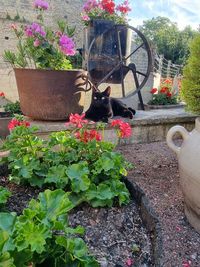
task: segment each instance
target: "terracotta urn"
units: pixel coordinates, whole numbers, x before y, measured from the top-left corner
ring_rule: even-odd
[[[167,143],[170,148],[177,154],[179,167],[180,177],[180,182],[184,198],[185,208],[185,214],[188,220],[193,227],[200,233],[200,117],[195,120],[195,128],[192,132],[188,132],[184,127],[180,126],[175,126],[170,129],[167,134]],[[182,136],[183,142],[181,146],[177,146],[173,140],[173,136],[178,132]]]

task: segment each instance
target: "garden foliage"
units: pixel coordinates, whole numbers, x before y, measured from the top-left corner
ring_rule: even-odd
[[[118,24],[123,24],[127,23],[127,13],[132,10],[131,9],[129,5],[129,1],[125,0],[121,3],[117,5],[115,1],[116,0],[87,0],[84,4],[81,16],[82,20],[85,25],[88,25],[91,20],[98,19],[109,20],[114,22]]]
[[[10,63],[13,67],[42,69],[61,70],[71,69],[73,67],[71,63],[71,59],[75,54],[75,44],[72,38],[75,31],[75,27],[70,27],[66,21],[62,20],[57,22],[57,30],[50,28],[46,23],[44,17],[44,12],[49,8],[49,4],[45,1],[41,0],[35,0],[34,5],[37,17],[36,21],[35,21],[29,25],[24,25],[18,26],[12,23],[11,28],[14,32],[18,40],[17,51],[6,50],[4,54],[4,59]]]
[[[159,89],[155,88],[152,88],[150,92],[151,92],[152,96],[152,100],[150,100],[148,104],[153,105],[168,105],[177,104],[177,93],[175,93],[172,87],[173,81],[173,80],[168,78],[168,79],[161,80],[161,83]]]
[[[49,136],[48,140],[44,140],[36,136],[37,129],[33,127],[27,122],[13,119],[9,126],[12,131],[3,147],[10,151],[10,155],[2,160],[6,161],[11,172],[9,179],[19,184],[24,183],[34,186],[42,187],[61,188],[71,192],[71,197],[75,198],[79,202],[85,201],[89,203],[94,207],[101,206],[112,206],[114,200],[117,199],[120,205],[128,203],[129,199],[129,193],[125,185],[122,180],[127,173],[126,169],[129,165],[120,153],[114,151],[114,144],[101,140],[101,135],[95,130],[86,128],[88,127],[87,120],[80,120],[81,128],[75,128],[70,131],[64,131],[53,133]],[[130,134],[130,130],[127,126],[127,123],[120,123],[120,127]],[[119,127],[117,134],[126,135]],[[71,115],[72,121],[75,117],[80,115]]]
[[[9,128],[11,132],[4,144],[4,148],[10,151],[9,156],[1,160],[7,163],[11,173],[9,179],[17,183],[25,183],[42,188],[49,187],[55,191],[48,190],[40,193],[37,200],[33,199],[29,202],[28,206],[19,217],[14,213],[0,212],[0,266],[18,267],[39,266],[60,267],[64,266],[77,267],[96,267],[100,265],[93,257],[89,255],[86,245],[82,239],[76,235],[84,234],[84,230],[80,225],[74,229],[69,227],[67,213],[79,204],[85,201],[92,205],[93,207],[112,206],[115,200],[118,200],[119,204],[125,204],[129,202],[129,192],[122,180],[123,176],[126,175],[126,167],[130,166],[125,160],[120,153],[114,151],[114,146],[112,143],[103,141],[100,131],[104,132],[104,124],[97,124],[98,131],[91,128],[87,120],[84,119],[84,115],[71,114],[68,126],[73,126],[70,131],[63,131],[51,134],[46,141],[36,136],[37,127],[31,127],[29,122],[23,120],[23,116],[19,116],[11,120],[9,124]],[[118,137],[130,137],[131,131],[129,124],[119,120],[113,120],[112,126],[116,128]],[[6,189],[0,188],[0,199],[1,203],[5,203],[10,194]]]
[[[98,267],[99,265],[93,257],[89,255],[86,245],[83,240],[76,235],[81,235],[84,233],[84,229],[80,225],[75,228],[68,227],[68,221],[67,214],[74,206],[67,196],[69,194],[60,189],[54,191],[48,190],[40,194],[37,200],[33,199],[30,201],[28,207],[23,211],[22,215],[18,216],[14,213],[0,212],[0,266],[16,267],[41,266],[55,267],[57,266],[62,267],[66,266],[75,267]]]
[[[200,114],[200,34],[197,34],[196,38],[191,42],[190,49],[190,55],[186,65],[184,68],[183,75],[182,87],[181,94],[184,101],[186,102],[188,110],[189,110],[197,114]]]

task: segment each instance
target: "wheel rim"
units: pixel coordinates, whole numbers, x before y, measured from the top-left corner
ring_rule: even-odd
[[[143,88],[149,77],[152,67],[152,58],[150,46],[142,33],[134,27],[127,25],[114,25],[113,27],[107,30],[93,39],[89,46],[87,58],[87,67],[89,79],[98,87],[105,83],[108,84],[115,84],[119,86],[118,93],[122,95],[117,98],[128,98],[138,93]],[[142,62],[138,60],[139,55],[145,57],[145,66],[142,66]],[[131,76],[133,80],[132,84],[126,81],[127,76]],[[129,43],[124,47],[123,43],[123,38],[127,38]],[[105,67],[100,63],[106,63]]]

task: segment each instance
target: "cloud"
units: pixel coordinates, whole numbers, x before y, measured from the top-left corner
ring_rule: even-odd
[[[182,29],[189,24],[193,29],[196,29],[200,23],[200,18],[199,14],[200,6],[200,0],[193,0],[191,4],[191,0],[158,0],[145,0],[141,1],[139,0],[135,0],[132,4],[133,10],[130,15],[131,19],[131,25],[136,26],[142,24],[144,20],[150,19],[159,16],[168,17],[172,22],[176,22],[179,28]]]

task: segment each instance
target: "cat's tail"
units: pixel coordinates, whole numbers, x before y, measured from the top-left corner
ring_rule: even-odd
[[[135,110],[130,107],[128,107],[128,110],[130,110],[134,116],[136,114],[136,110]]]

